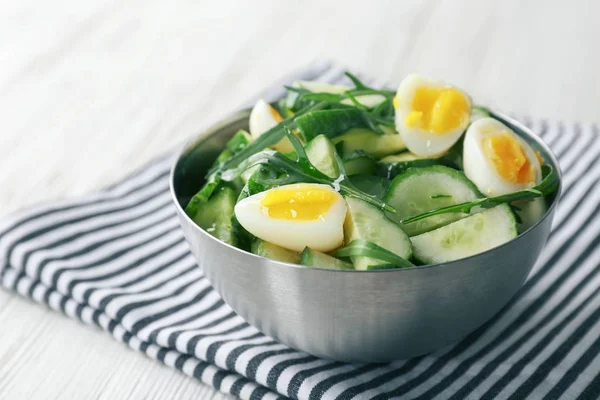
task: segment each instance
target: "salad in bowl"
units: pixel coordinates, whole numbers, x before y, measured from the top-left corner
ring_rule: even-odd
[[[199,227],[225,243],[272,260],[327,269],[364,271],[446,263],[479,254],[511,241],[537,223],[547,212],[548,199],[559,187],[558,172],[545,162],[536,145],[506,120],[483,107],[475,106],[466,92],[452,85],[416,74],[408,75],[395,91],[372,89],[348,72],[352,87],[299,80],[289,87],[285,97],[272,104],[259,99],[250,113],[247,130],[239,130],[227,143],[206,175],[204,184],[186,205],[185,212]]]

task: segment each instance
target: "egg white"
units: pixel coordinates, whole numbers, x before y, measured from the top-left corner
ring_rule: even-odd
[[[523,189],[531,187],[541,181],[541,166],[535,152],[527,142],[498,120],[489,117],[485,117],[477,120],[470,125],[465,135],[463,150],[463,168],[466,175],[478,188],[483,194],[489,197],[502,195]],[[535,182],[522,184],[510,182],[504,178],[498,173],[492,160],[487,157],[484,150],[483,143],[486,138],[502,132],[507,132],[512,135],[523,148],[525,156],[534,168],[535,172]]]
[[[300,183],[298,184],[286,185],[253,195],[237,203],[234,210],[237,220],[250,233],[263,240],[294,251],[301,251],[306,247],[323,252],[327,252],[335,249],[342,245],[344,236],[343,231],[343,226],[346,214],[346,203],[342,196],[328,185]],[[313,220],[288,220],[273,218],[263,213],[261,203],[268,192],[282,188],[294,189],[294,186],[303,188],[312,187],[323,189],[333,192],[336,198],[331,206],[320,218]]]
[[[261,98],[255,105],[252,110],[249,119],[249,128],[252,139],[255,140],[269,130],[277,125],[280,121],[272,115],[275,113],[282,119],[284,118],[268,103]],[[292,145],[288,138],[284,137],[277,143],[271,147],[279,152],[286,153],[294,150]]]
[[[410,127],[405,124],[406,117],[413,111],[412,106],[412,102],[417,90],[422,87],[443,89],[446,88],[453,88],[461,92],[467,100],[471,109],[471,99],[467,93],[444,82],[435,80],[416,74],[410,74],[401,82],[397,91],[396,96],[397,106],[395,110],[395,119],[396,129],[399,133],[407,147],[411,152],[420,156],[432,156],[440,154],[448,150],[460,137],[465,130],[469,122],[468,113],[463,122],[456,128],[440,134],[434,133],[422,128],[414,127]]]
[[[280,122],[273,116],[271,107],[264,99],[260,99],[252,109],[249,119],[249,128],[251,136],[255,140],[267,131],[277,125]]]

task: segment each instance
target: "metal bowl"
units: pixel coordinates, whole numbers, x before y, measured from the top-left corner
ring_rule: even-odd
[[[214,287],[231,307],[250,324],[269,336],[291,347],[323,358],[356,362],[385,362],[425,354],[461,339],[495,315],[518,291],[537,259],[549,235],[560,189],[549,199],[548,211],[537,224],[513,240],[483,253],[448,263],[410,268],[373,271],[344,271],[307,267],[275,261],[254,255],[221,242],[197,226],[184,212],[185,205],[202,184],[206,172],[229,138],[239,129],[247,129],[249,111],[242,111],[207,130],[184,149],[173,166],[171,177],[171,191],[185,236],[197,261]],[[508,117],[497,115],[535,147],[560,175],[558,162],[547,146],[524,126]]]

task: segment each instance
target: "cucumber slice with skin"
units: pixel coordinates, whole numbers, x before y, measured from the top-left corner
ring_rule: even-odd
[[[517,236],[517,227],[513,213],[505,203],[482,212],[471,215],[463,219],[429,232],[411,238],[414,250],[414,256],[418,261],[428,264],[434,264],[447,262],[471,256],[493,248],[511,240]]]
[[[483,197],[472,182],[461,172],[448,167],[436,165],[422,168],[412,168],[394,178],[386,195],[383,200],[397,210],[397,214],[387,213],[389,218],[399,223],[404,219],[438,208],[474,200]],[[413,236],[430,231],[467,216],[469,214],[459,213],[448,213],[433,216],[401,226],[409,236]]]
[[[280,173],[268,165],[260,165],[258,169],[254,171],[246,183],[245,187],[247,188],[249,195],[253,195],[267,190],[276,186],[274,185],[262,183],[264,179],[275,179],[279,177]]]
[[[365,128],[368,132],[370,126],[373,126],[365,111],[354,108],[344,108],[342,109],[320,110],[312,111],[298,117],[294,120],[299,131],[306,142],[310,142],[315,137],[322,134],[332,138],[340,135],[352,128]],[[373,134],[378,135],[374,131]]]
[[[350,197],[346,197],[348,209],[344,226],[344,234],[346,243],[359,239],[370,241],[390,251],[407,260],[412,256],[412,249],[410,240],[401,227],[389,220],[381,210],[361,200]],[[388,263],[374,258],[359,256],[350,257],[356,270],[368,270],[378,266],[387,265]]]
[[[295,252],[265,241],[260,239],[256,239],[251,246],[251,252],[257,255],[274,260],[279,261],[291,263],[299,263],[301,258],[299,253]]]
[[[335,159],[335,147],[329,139],[324,135],[319,135],[310,141],[305,147],[305,151],[311,163],[322,173],[332,178],[337,178],[340,174],[339,168]]]
[[[375,159],[367,153],[359,150],[351,154],[347,157],[344,157],[344,167],[348,176],[359,174],[374,174],[376,167]]]
[[[186,207],[186,212],[190,215],[195,215],[197,211],[197,208],[202,207],[206,201],[210,198],[221,183],[221,178],[213,174],[210,178],[192,198],[188,203]],[[238,130],[226,144],[225,149],[218,155],[217,159],[213,162],[212,167],[216,167],[247,146],[251,141],[251,137],[249,133],[243,130]]]
[[[301,254],[301,259],[300,264],[308,266],[326,268],[341,270],[353,270],[354,268],[352,264],[348,263],[324,253],[311,249],[307,247]]]
[[[247,231],[239,222],[234,212],[231,217],[231,221],[234,235],[235,235],[237,243],[237,247],[250,252],[250,247],[255,238],[252,234]],[[236,204],[245,198],[250,196],[248,185],[247,183],[242,189],[236,201]]]
[[[388,190],[390,185],[390,181],[385,178],[368,174],[359,174],[349,177],[350,182],[360,190],[366,193],[381,199],[383,198]]]
[[[234,214],[234,207],[236,203],[236,193],[230,186],[222,186],[216,190],[212,197],[199,207],[196,208],[193,215],[188,213],[195,223],[216,238],[228,244],[236,246],[237,242],[232,222],[232,217]]]
[[[337,145],[339,143],[344,154],[350,154],[355,151],[362,150],[376,158],[380,158],[390,154],[396,153],[407,149],[399,134],[385,134],[381,135],[371,130],[362,128],[353,128],[340,135],[332,138],[332,142]]]
[[[422,157],[409,152],[402,153],[383,157],[377,164],[377,175],[391,179],[404,172],[409,168],[419,168],[434,165],[441,165],[445,163],[442,157]]]
[[[537,198],[525,203],[519,203],[513,204],[519,209],[514,212],[520,217],[521,221],[517,223],[519,234],[525,231],[537,223],[543,216],[547,210],[546,200],[542,197],[541,198]]]

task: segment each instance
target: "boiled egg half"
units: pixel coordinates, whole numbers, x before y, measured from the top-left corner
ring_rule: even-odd
[[[280,123],[284,119],[278,111],[263,99],[260,99],[255,105],[252,110],[249,119],[249,129],[253,140],[255,140],[263,134]],[[279,142],[272,146],[277,151],[285,153],[293,151],[293,146],[287,137],[283,137]]]
[[[396,129],[401,136],[408,149],[413,153],[420,156],[432,156],[445,152],[458,140],[469,124],[472,104],[469,96],[463,91],[444,82],[433,80],[417,74],[410,74],[400,84],[394,99]]]
[[[541,181],[541,165],[539,157],[529,144],[503,123],[493,118],[485,117],[473,122],[468,129],[465,135],[463,151],[463,166],[465,174],[478,188],[483,194],[489,197],[502,195],[534,186]]]
[[[240,224],[250,233],[263,240],[294,251],[302,251],[305,247],[324,252],[332,251],[343,244],[343,226],[346,214],[346,203],[342,196],[330,186],[318,184],[298,183],[274,188],[251,196],[238,202],[235,207],[235,215]]]

